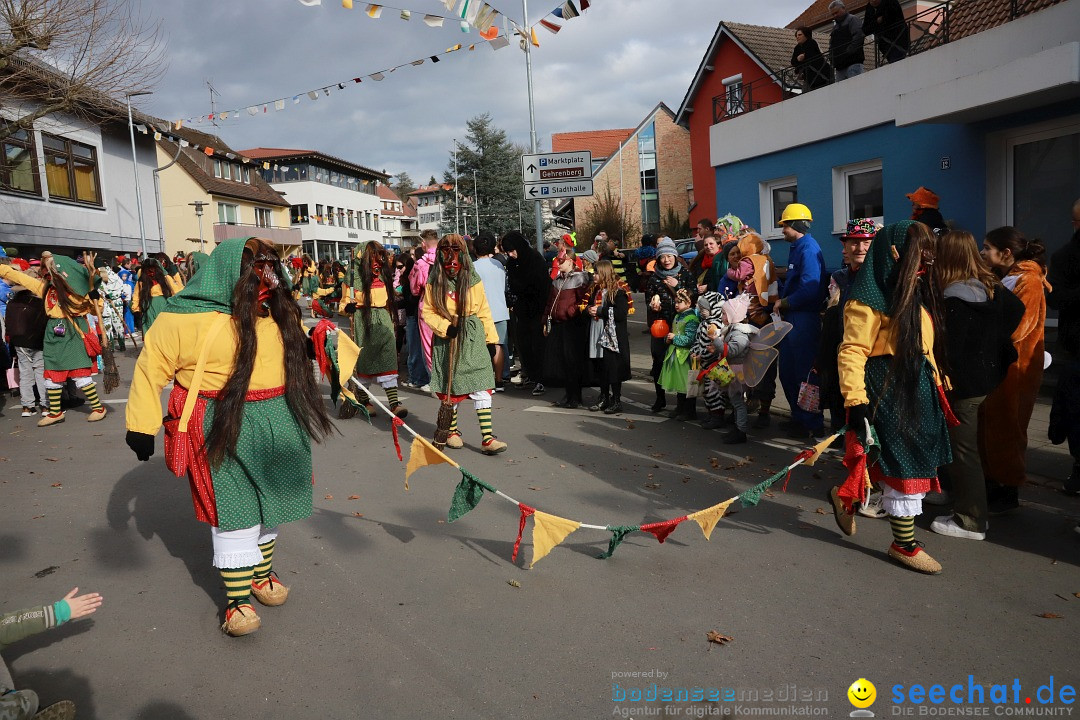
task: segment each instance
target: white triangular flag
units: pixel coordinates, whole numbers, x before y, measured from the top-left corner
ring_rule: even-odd
[[[442,27],[445,19],[443,17],[434,15],[426,14],[423,19],[424,23],[431,27]]]

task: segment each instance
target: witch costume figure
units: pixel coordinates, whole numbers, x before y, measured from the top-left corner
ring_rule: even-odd
[[[92,408],[87,420],[94,423],[105,418],[106,410],[99,398],[93,376],[97,351],[92,358],[88,353],[86,336],[97,337],[88,322],[87,316],[95,312],[95,304],[98,294],[91,286],[91,276],[87,268],[70,258],[45,252],[41,258],[40,279],[23,273],[8,265],[0,265],[0,279],[23,286],[43,300],[47,317],[43,354],[44,374],[48,413],[38,421],[38,426],[43,427],[63,422],[67,414],[61,410],[61,393],[67,380],[73,380],[76,386],[84,392]],[[92,267],[95,255],[90,253],[84,256]]]
[[[165,447],[166,465],[178,476],[188,476],[197,520],[210,524],[214,566],[219,569],[226,588],[227,602],[222,630],[233,637],[254,632],[262,624],[249,599],[252,594],[265,606],[284,604],[289,592],[272,571],[279,525],[308,517],[312,511],[312,439],[319,441],[334,430],[314,379],[308,353],[295,351],[309,345],[301,324],[301,311],[291,294],[285,271],[273,246],[265,240],[236,238],[221,242],[188,285],[170,299],[159,316],[137,362],[127,407],[127,443],[143,462],[154,454],[154,437],[163,424],[159,395],[170,381],[175,381],[168,400]]]
[[[923,223],[906,221],[887,226],[879,231],[852,286],[844,311],[844,338],[838,353],[839,381],[848,417],[844,463],[850,471],[846,482],[828,493],[838,525],[847,536],[855,533],[854,502],[866,503],[869,480],[882,487],[882,504],[890,522],[894,538],[887,555],[906,568],[932,575],[943,569],[914,537],[914,516],[922,513],[922,500],[927,492],[941,492],[936,469],[952,461],[948,424],[957,424],[945,397],[945,354],[941,322],[942,296],[934,270],[937,236]]]
[[[452,404],[453,410],[445,446],[456,449],[464,446],[457,422],[457,405],[467,397],[473,400],[480,426],[482,437],[481,449],[484,454],[493,455],[505,451],[508,445],[495,437],[492,425],[492,397],[495,385],[493,358],[501,350],[482,282],[473,268],[465,243],[460,235],[451,234],[443,237],[437,245],[436,261],[431,270],[425,289],[423,319],[433,330],[431,387],[442,402]]]
[[[398,398],[398,359],[393,319],[396,313],[393,285],[393,263],[381,243],[370,241],[356,246],[342,286],[339,311],[351,318],[352,338],[361,349],[353,379],[366,387],[375,381],[384,389],[391,412],[401,419],[409,414]],[[375,407],[368,401],[364,401],[365,409],[369,416],[374,415]],[[342,403],[343,417],[348,417],[348,403]]]

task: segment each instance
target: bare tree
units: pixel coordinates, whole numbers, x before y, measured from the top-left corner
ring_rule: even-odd
[[[137,0],[0,0],[0,109],[0,140],[22,129],[29,130],[37,119],[55,113],[70,113],[92,124],[125,114],[124,95],[150,90],[164,69],[164,45],[160,24],[142,17]]]

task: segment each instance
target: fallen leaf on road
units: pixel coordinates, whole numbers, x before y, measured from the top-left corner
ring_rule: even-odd
[[[5,462],[9,459],[6,457],[0,457],[0,462]]]
[[[720,463],[719,459],[714,457],[710,457],[709,462],[712,468],[716,469],[720,467]]]
[[[324,499],[330,500],[335,499],[332,497],[334,496],[329,494],[324,496]]]
[[[720,634],[715,631],[709,631],[707,634],[708,641],[716,644],[723,645],[734,640],[732,637]]]
[[[818,507],[815,511],[816,514],[827,515],[828,513],[826,512],[824,508]]]
[[[643,487],[650,489],[658,489],[662,486],[661,485],[660,483],[648,483]]]
[[[774,498],[775,494],[771,491],[766,491],[764,494],[765,497]]]
[[[50,457],[45,457],[44,460],[52,462],[58,462],[58,458]]]
[[[1073,593],[1074,597],[1080,598],[1080,592],[1076,593]]]
[[[627,428],[628,430],[632,430],[636,428],[636,427],[635,423],[631,420],[627,419],[626,422]]]
[[[39,516],[33,516],[32,519],[37,520],[35,519],[40,519],[46,516],[44,515],[37,515]]]
[[[545,489],[545,488],[534,486],[529,486],[528,490],[529,489],[535,491],[541,491]]]
[[[63,488],[62,483],[56,482],[58,483],[55,483],[51,484],[51,487],[56,488]]]
[[[649,454],[651,457],[659,459],[665,457],[665,453],[659,452],[654,452]]]
[[[1045,619],[1061,619],[1064,617],[1056,613],[1048,612],[1044,612],[1036,616]]]
[[[42,578],[53,573],[60,568],[57,566],[50,566],[46,568],[35,573],[35,577]]]
[[[360,496],[356,495],[351,495],[347,498],[350,500],[356,500],[360,499]]]
[[[353,512],[353,516],[358,517],[358,518],[363,517],[363,514],[359,512]]]
[[[521,586],[520,582],[515,579],[507,581],[508,585],[515,588],[520,588]]]

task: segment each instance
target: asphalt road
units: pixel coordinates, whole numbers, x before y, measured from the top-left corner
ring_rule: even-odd
[[[835,457],[794,472],[786,494],[777,489],[756,508],[736,508],[706,540],[695,523],[683,523],[661,546],[650,534],[632,533],[609,560],[597,560],[611,534],[580,528],[531,570],[531,520],[516,563],[510,560],[518,524],[518,508],[490,494],[467,516],[449,525],[446,511],[460,475],[445,464],[418,471],[406,492],[386,419],[339,421],[340,434],[315,450],[315,514],[283,528],[274,565],[292,591],[286,606],[261,609],[263,628],[239,640],[219,632],[224,591],[210,560],[209,531],[194,518],[188,488],[164,468],[161,445],[151,462],[139,464],[123,443],[124,386],[106,398],[111,412],[104,422],[88,425],[80,408],[63,424],[42,430],[19,417],[17,400],[9,400],[0,422],[0,612],[58,599],[74,586],[103,593],[105,605],[94,615],[4,650],[18,686],[35,687],[46,702],[72,698],[82,718],[484,718],[747,717],[789,709],[812,715],[848,715],[847,686],[864,676],[877,686],[876,716],[897,715],[893,686],[964,684],[984,685],[1020,683],[1018,703],[987,710],[1062,709],[1038,704],[1039,685],[1077,685],[1076,642],[1080,610],[1080,538],[1072,530],[1080,504],[1043,485],[1024,490],[1022,512],[994,520],[986,543],[939,537],[927,531],[936,509],[919,518],[917,535],[945,568],[940,576],[924,577],[892,564],[884,555],[891,538],[886,521],[861,519],[854,538],[841,536],[822,496],[843,470]],[[495,397],[494,423],[509,451],[493,458],[478,453],[479,430],[470,408],[460,414],[467,447],[453,455],[471,472],[526,504],[556,515],[594,524],[631,525],[677,517],[732,497],[784,466],[800,447],[763,430],[747,446],[722,446],[717,433],[647,414],[651,386],[635,380],[624,393],[638,403],[621,416],[551,409],[557,390],[538,398],[514,389]],[[405,391],[410,426],[432,433],[437,400]],[[640,323],[632,326],[636,374],[643,371],[647,349]],[[678,688],[706,688],[703,701],[676,701]],[[670,701],[648,699],[652,683],[673,693]],[[707,641],[709,630],[732,638],[724,646]],[[120,361],[124,380],[131,378],[133,356]]]

